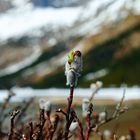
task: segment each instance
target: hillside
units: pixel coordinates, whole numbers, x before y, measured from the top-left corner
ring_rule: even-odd
[[[136,85],[140,85],[139,75],[140,67],[139,61],[140,53],[140,20],[139,1],[131,1],[122,0],[113,1],[109,0],[100,2],[92,0],[87,2],[86,6],[73,7],[69,8],[52,9],[48,8],[40,9],[33,8],[33,5],[30,3],[24,7],[20,6],[20,10],[17,8],[8,10],[10,11],[0,16],[1,21],[0,26],[1,35],[0,36],[1,57],[0,66],[0,82],[1,88],[15,86],[31,86],[35,88],[58,87],[64,87],[65,83],[64,68],[67,53],[72,49],[77,49],[81,50],[83,54],[84,66],[83,73],[80,79],[79,87],[88,87],[90,83],[96,80],[103,80],[105,86],[119,86],[124,83],[130,86]],[[6,26],[7,18],[11,23],[11,27]],[[24,22],[30,18],[34,19],[30,23]],[[44,18],[48,14],[52,15],[52,18],[49,17],[45,19]],[[21,14],[26,8],[26,11],[21,19]],[[15,13],[17,15],[14,21],[13,18]],[[75,17],[68,17],[73,13]],[[16,29],[18,23],[19,28],[17,31]],[[63,15],[67,13],[69,16]]]

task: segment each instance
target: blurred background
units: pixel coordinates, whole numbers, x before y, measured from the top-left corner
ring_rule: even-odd
[[[90,83],[98,80],[102,80],[105,87],[118,87],[124,84],[131,87],[140,85],[140,0],[62,0],[0,0],[0,88],[10,88],[14,86],[23,87],[43,88],[58,87],[65,87],[64,65],[69,51],[73,49],[76,50],[80,50],[83,54],[84,66],[82,75],[79,83],[79,87],[89,87]]]

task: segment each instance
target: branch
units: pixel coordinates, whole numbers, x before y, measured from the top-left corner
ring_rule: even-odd
[[[45,119],[44,113],[44,109],[41,109],[40,112],[40,117],[39,130],[36,140],[41,140],[42,138],[43,132],[43,128],[46,120]]]
[[[33,123],[31,122],[29,123],[30,129],[30,140],[33,140],[33,136],[32,138],[33,134]]]
[[[70,86],[70,95],[68,99],[68,106],[67,111],[66,115],[67,113],[66,118],[66,123],[64,133],[64,140],[67,140],[68,139],[69,129],[70,125],[72,121],[70,119],[70,112],[73,99],[73,95],[74,87],[72,86]]]
[[[84,140],[84,137],[82,124],[78,117],[77,116],[75,111],[73,110],[72,114],[77,122],[78,122],[78,124],[80,128],[80,130],[81,140]]]
[[[11,125],[10,132],[8,140],[12,140],[12,136],[14,135],[14,121],[15,117],[21,112],[19,110],[15,109],[11,114],[10,121],[11,119]]]

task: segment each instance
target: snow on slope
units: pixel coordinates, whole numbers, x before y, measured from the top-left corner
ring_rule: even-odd
[[[27,5],[26,6],[19,9],[11,10],[4,14],[0,16],[0,40],[5,40],[12,37],[20,37],[20,36],[28,34],[30,32],[36,32],[33,30],[38,30],[45,25],[48,31],[55,30],[59,27],[59,28],[64,26],[67,27],[71,26],[78,17],[80,9],[81,8],[62,8],[61,10],[52,8],[43,8],[45,9],[37,8],[35,9],[31,4]]]
[[[140,15],[140,0],[101,0],[103,1],[97,0],[91,0],[84,6],[72,8],[62,8],[58,9],[52,8],[35,8],[30,2],[21,0],[14,0],[12,4],[16,7],[0,15],[0,41],[5,41],[10,38],[19,38],[24,35],[36,36],[37,35],[43,35],[40,33],[45,31],[40,29],[44,26],[46,31],[58,32],[61,27],[61,29],[70,28],[69,33],[67,32],[65,33],[72,35],[84,35],[95,34],[100,31],[103,24],[114,24],[128,15],[128,10],[131,10],[135,14]],[[22,62],[18,64],[12,65],[3,70],[0,71],[0,76],[10,74],[16,72],[24,67],[29,65],[39,57],[41,53],[39,51],[32,55],[29,62],[29,58]],[[46,68],[46,64],[38,64],[36,71],[40,74],[42,74],[42,67],[46,70],[43,72],[47,74],[47,73],[52,70],[53,66],[56,68],[65,63],[66,55],[65,57],[66,53],[60,54],[54,58],[50,60],[47,63],[51,64],[50,67]],[[76,49],[82,50],[84,47],[84,43],[80,42]],[[78,23],[75,27],[75,23]]]
[[[53,88],[49,89],[41,89],[23,88],[13,88],[12,91],[17,94],[15,95],[17,96],[13,97],[12,101],[18,101],[27,100],[31,98],[32,97],[45,97],[43,96],[55,98],[58,97],[67,97],[69,92],[69,89],[57,89]],[[119,101],[122,97],[123,93],[123,89],[121,88],[103,88],[96,94],[95,99],[109,99]],[[139,100],[140,98],[140,88],[136,87],[132,88],[126,88],[125,100]],[[74,93],[74,97],[78,97],[87,98],[92,94],[92,90],[90,89],[75,89]],[[0,90],[0,102],[3,102],[4,100],[7,96],[8,92],[5,90]]]
[[[0,71],[0,77],[7,75],[12,74],[24,68],[25,67],[29,66],[31,64],[37,60],[42,53],[40,47],[38,46],[33,46],[32,49],[33,47],[33,51],[32,55],[31,55],[20,62],[13,64],[9,65],[9,66],[1,70]]]
[[[24,3],[23,0],[14,0],[12,3],[16,5],[16,9],[12,9],[5,13],[1,15],[0,16],[0,40],[2,41],[12,37],[20,37],[20,36],[33,33],[34,35],[41,27],[45,27],[49,31],[53,30],[57,31],[60,28],[66,28],[74,26],[75,22],[80,22],[87,20],[88,22],[83,23],[82,29],[79,25],[79,33],[84,34],[90,32],[92,27],[93,28],[98,30],[96,32],[100,30],[100,28],[101,24],[105,22],[110,24],[119,20],[127,16],[128,12],[127,10],[130,10],[136,14],[140,15],[140,0],[101,0],[103,1],[96,0],[92,0],[87,3],[84,7],[66,8],[54,9],[56,8],[46,8],[42,9],[36,8],[30,3],[26,0]]]

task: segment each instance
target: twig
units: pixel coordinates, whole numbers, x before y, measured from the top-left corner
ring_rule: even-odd
[[[12,136],[14,135],[14,120],[16,116],[20,113],[20,111],[15,109],[11,114],[10,121],[11,119],[11,124],[10,133],[8,139],[8,140],[12,140]]]
[[[86,118],[86,129],[85,140],[88,140],[89,138],[90,133],[92,129],[91,124],[91,115],[93,110],[93,106],[92,103],[90,103],[89,108],[89,113]]]
[[[67,117],[67,113],[65,113],[61,108],[57,110],[56,111],[56,112],[61,113],[66,117]]]
[[[2,122],[4,121],[5,117],[5,116],[9,116],[10,115],[6,114],[4,114],[4,110],[5,111],[6,108],[9,103],[10,99],[14,96],[15,96],[15,92],[14,94],[11,90],[8,90],[9,93],[2,106],[0,110],[0,113],[5,115],[1,115],[0,116],[0,132],[2,128]]]
[[[81,140],[84,140],[83,127],[81,122],[77,116],[75,111],[73,110],[72,114],[77,122],[78,122],[78,124],[80,128],[80,130]]]
[[[52,130],[50,134],[50,140],[52,140],[52,139],[57,127],[59,119],[59,117],[56,113],[54,120],[55,119],[52,126]]]
[[[32,138],[33,134],[33,123],[31,122],[29,123],[30,129],[30,140],[33,140],[33,136]]]
[[[95,95],[99,90],[101,88],[96,88],[95,91],[92,92],[92,94],[89,99],[90,103],[92,101]]]
[[[50,117],[50,113],[48,112],[46,112],[47,118],[47,140],[48,140],[51,134],[51,126],[52,128]]]
[[[95,130],[93,126],[92,125],[92,130],[94,130],[94,132],[97,132],[101,126],[115,119],[119,116],[124,113],[129,109],[125,107],[123,108],[121,108],[124,100],[125,95],[125,91],[124,90],[123,95],[119,104],[117,105],[113,114],[110,118],[106,118],[106,119],[100,122],[97,122],[96,127],[96,128]]]
[[[18,116],[16,120],[16,124],[18,124],[19,123],[21,119],[24,115],[26,111],[29,107],[33,101],[33,98],[31,98],[28,102],[24,103],[25,105],[21,111],[20,115]]]
[[[67,140],[68,139],[69,129],[70,125],[72,121],[70,121],[70,111],[73,99],[73,95],[74,87],[72,87],[74,86],[70,87],[70,95],[68,99],[68,106],[67,111],[66,115],[67,113],[66,118],[66,123],[64,133],[64,140]]]
[[[44,109],[41,109],[40,112],[40,117],[39,130],[36,140],[41,140],[43,132],[43,128],[46,120],[45,119],[44,113]]]

